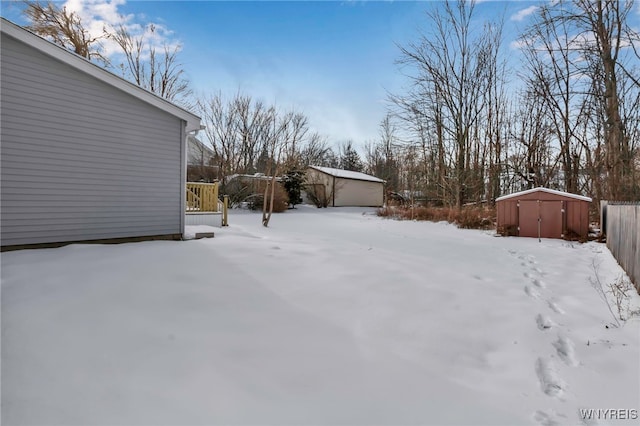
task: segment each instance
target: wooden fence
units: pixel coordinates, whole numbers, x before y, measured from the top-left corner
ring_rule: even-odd
[[[640,294],[640,203],[629,204],[608,202],[603,208],[603,224],[608,248],[634,284]]]
[[[205,212],[219,212],[218,187],[218,183],[208,183],[186,182],[186,213]]]

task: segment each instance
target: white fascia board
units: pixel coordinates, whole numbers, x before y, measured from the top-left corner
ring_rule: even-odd
[[[591,198],[575,194],[572,194],[567,192],[559,191],[541,187],[537,187],[532,189],[514,193],[497,198],[495,201],[499,201],[517,197],[537,192],[543,192],[552,194],[576,199],[584,201],[591,202],[592,200]]]

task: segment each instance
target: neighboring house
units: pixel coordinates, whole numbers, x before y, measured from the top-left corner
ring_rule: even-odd
[[[384,185],[385,181],[376,177],[362,173],[325,167],[309,166],[306,178],[307,198],[318,200],[323,205],[336,207],[343,206],[355,206],[378,207],[384,204]]]
[[[212,149],[207,146],[195,136],[191,134],[187,136],[187,181],[192,182],[214,182],[218,180],[218,172],[219,168],[215,163],[215,154]]]
[[[589,216],[588,211],[591,198],[565,192],[558,191],[540,187],[507,195],[496,199],[497,221],[497,229],[500,234],[525,237],[548,238],[584,238],[588,237]]]
[[[36,244],[57,244],[77,241],[108,240],[115,241],[154,238],[181,238],[184,232],[187,133],[201,128],[199,117],[6,20],[1,19],[0,108],[2,150],[1,161],[1,245],[3,250]]]

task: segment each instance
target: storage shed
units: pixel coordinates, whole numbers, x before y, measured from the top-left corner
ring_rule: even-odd
[[[384,201],[384,185],[385,181],[374,176],[358,172],[332,168],[315,166],[309,166],[306,177],[307,187],[307,192],[311,197],[322,201],[324,205],[333,207],[346,206],[378,207],[383,205]]]
[[[569,193],[540,187],[507,195],[496,199],[497,217],[497,231],[504,235],[512,235],[524,237],[549,238],[580,237],[585,239],[588,234],[589,218],[588,211],[591,198]]]
[[[76,241],[163,238],[179,239],[183,236],[186,186],[186,135],[200,127],[199,117],[10,22],[1,19],[0,108],[2,150],[1,161],[1,245],[3,250],[36,244],[57,244]]]

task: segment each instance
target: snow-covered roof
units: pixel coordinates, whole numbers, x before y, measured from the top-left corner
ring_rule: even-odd
[[[108,71],[84,58],[25,29],[4,18],[0,18],[1,22],[0,31],[38,50],[43,53],[96,78],[145,102],[185,121],[187,132],[200,129],[200,117],[139,86],[132,83],[119,76]]]
[[[229,182],[235,179],[239,179],[260,180],[266,180],[270,181],[273,177],[269,175],[265,175],[264,173],[256,173],[254,174],[234,174],[227,176],[226,180]],[[282,181],[282,177],[278,176],[277,176],[275,180],[279,182]]]
[[[325,167],[315,166],[309,166],[309,167],[329,175],[336,177],[348,179],[367,181],[375,182],[384,183],[385,181],[374,176],[359,172],[345,170]]]
[[[543,192],[576,199],[591,202],[592,199],[588,197],[570,193],[541,187],[537,187],[532,189],[514,193],[497,198],[496,201],[519,197],[520,196],[537,192]]]

